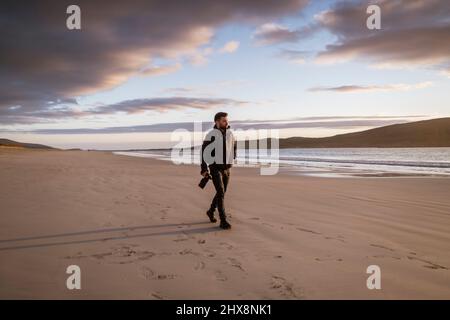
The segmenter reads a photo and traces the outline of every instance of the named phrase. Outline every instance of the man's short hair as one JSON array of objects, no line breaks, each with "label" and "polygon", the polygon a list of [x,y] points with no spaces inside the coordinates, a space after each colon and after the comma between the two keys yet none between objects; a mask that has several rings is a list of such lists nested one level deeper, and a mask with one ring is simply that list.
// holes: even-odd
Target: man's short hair
[{"label": "man's short hair", "polygon": [[229,115],[225,112],[219,112],[215,114],[214,118],[214,122],[219,120],[223,117],[227,117]]}]

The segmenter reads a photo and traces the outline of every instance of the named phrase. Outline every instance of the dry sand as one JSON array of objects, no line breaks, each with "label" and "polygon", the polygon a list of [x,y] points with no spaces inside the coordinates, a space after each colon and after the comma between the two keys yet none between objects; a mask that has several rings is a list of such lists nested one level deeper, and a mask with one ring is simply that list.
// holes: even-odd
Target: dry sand
[{"label": "dry sand", "polygon": [[[200,176],[196,166],[176,166],[168,162],[115,155],[105,152],[16,150],[0,149],[0,262],[0,298],[171,299],[424,299],[450,299],[450,178],[324,178],[286,175],[260,176],[257,169],[233,168],[226,202],[233,230],[220,230],[218,225],[209,223],[205,213],[213,194],[212,183],[201,191],[197,186]],[[370,265],[380,265],[382,290],[368,290],[366,286],[366,268]],[[66,268],[70,265],[80,265],[82,290],[66,289]]]}]

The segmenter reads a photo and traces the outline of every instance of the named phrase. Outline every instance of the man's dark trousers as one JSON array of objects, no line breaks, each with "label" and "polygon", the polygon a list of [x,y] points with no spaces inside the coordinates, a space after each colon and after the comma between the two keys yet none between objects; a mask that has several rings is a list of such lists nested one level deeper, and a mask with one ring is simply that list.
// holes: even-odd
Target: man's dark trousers
[{"label": "man's dark trousers", "polygon": [[212,177],[212,180],[216,190],[216,193],[212,201],[211,206],[209,211],[213,213],[216,208],[218,208],[219,214],[220,219],[222,220],[226,218],[224,199],[225,194],[230,177],[230,168],[224,168],[217,165],[211,165],[210,168],[210,173]]}]

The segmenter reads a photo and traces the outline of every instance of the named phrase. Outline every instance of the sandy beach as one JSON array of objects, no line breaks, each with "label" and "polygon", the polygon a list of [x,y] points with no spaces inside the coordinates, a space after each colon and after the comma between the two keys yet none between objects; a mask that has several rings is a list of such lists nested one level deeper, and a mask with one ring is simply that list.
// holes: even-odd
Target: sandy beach
[{"label": "sandy beach", "polygon": [[[418,177],[360,178],[340,178],[280,175],[261,176],[257,168],[233,168],[226,203],[232,229],[224,230],[209,222],[205,214],[214,192],[211,182],[203,191],[197,187],[200,178],[198,166],[178,166],[159,160],[115,155],[109,152],[25,150],[4,148],[0,150],[0,262],[0,298],[61,299],[352,299],[450,299],[450,179]],[[77,264],[81,269],[82,290],[67,290],[66,285],[66,267]],[[381,290],[369,290],[366,285],[368,265],[378,265],[381,269]]]}]

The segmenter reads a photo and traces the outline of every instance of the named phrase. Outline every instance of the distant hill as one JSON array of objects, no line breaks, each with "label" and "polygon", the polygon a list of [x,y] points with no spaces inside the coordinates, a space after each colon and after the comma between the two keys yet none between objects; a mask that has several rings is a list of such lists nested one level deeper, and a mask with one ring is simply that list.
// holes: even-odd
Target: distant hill
[{"label": "distant hill", "polygon": [[[352,148],[375,147],[383,148],[396,147],[450,147],[450,118],[440,118],[438,119],[427,120],[400,124],[396,124],[353,133],[342,134],[328,137],[318,138],[295,137],[287,138],[283,138],[279,140],[279,146],[281,149],[286,148]],[[266,147],[270,148],[270,142],[269,140]],[[244,145],[248,148],[249,142]]]},{"label": "distant hill", "polygon": [[[450,147],[450,118],[440,118],[438,119],[426,120],[401,124],[396,124],[353,133],[344,134],[321,138],[311,138],[299,137],[283,138],[279,140],[279,148],[353,148],[376,147],[382,148],[407,147]],[[143,151],[172,150],[170,149],[133,149],[124,151]],[[245,148],[249,148],[249,141],[246,141]],[[201,146],[195,146],[190,149],[197,149]],[[270,140],[267,145],[270,149]]]},{"label": "distant hill", "polygon": [[40,149],[55,149],[55,148],[48,146],[40,144],[25,143],[17,142],[12,140],[6,139],[1,139],[0,137],[0,147],[16,147],[21,148]]},{"label": "distant hill", "polygon": [[314,138],[296,137],[280,139],[279,143],[281,148],[338,148],[347,147],[351,148],[362,147],[450,147],[450,118],[441,118],[437,119],[427,120],[386,126],[359,132],[344,134],[321,138]]},{"label": "distant hill", "polygon": [[[329,137],[317,138],[293,137],[280,139],[279,144],[280,148],[349,148],[372,147],[388,148],[389,147],[450,147],[450,118],[441,118],[400,124],[396,124],[353,133],[342,134]],[[57,149],[46,145],[16,142],[16,141],[5,139],[0,139],[0,147],[16,147],[36,149]],[[162,150],[171,150],[169,149],[131,149],[125,151]],[[270,147],[270,140],[267,146]],[[246,144],[248,147],[248,140]]]}]

